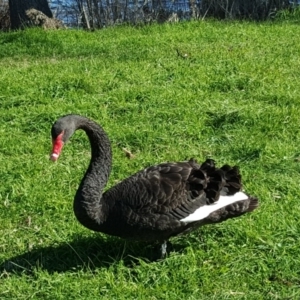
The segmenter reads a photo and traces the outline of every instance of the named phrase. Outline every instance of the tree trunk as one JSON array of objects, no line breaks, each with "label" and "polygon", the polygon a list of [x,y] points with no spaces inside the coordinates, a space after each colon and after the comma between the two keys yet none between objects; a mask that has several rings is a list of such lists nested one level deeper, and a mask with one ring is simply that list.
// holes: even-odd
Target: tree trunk
[{"label": "tree trunk", "polygon": [[11,27],[13,29],[18,29],[30,25],[30,21],[26,14],[26,10],[32,9],[33,8],[44,13],[47,17],[52,18],[53,16],[51,11],[47,0],[9,0]]}]

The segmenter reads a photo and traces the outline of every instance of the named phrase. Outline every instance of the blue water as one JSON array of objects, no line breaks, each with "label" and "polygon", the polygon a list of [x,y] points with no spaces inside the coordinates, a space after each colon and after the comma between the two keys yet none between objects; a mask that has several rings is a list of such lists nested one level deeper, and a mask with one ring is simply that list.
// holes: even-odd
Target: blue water
[{"label": "blue water", "polygon": [[[80,26],[80,17],[78,14],[78,10],[74,9],[75,5],[74,1],[70,0],[48,0],[51,9],[55,17],[62,20],[67,25],[76,26],[76,24]],[[161,6],[162,8],[172,12],[176,12],[180,11],[186,14],[189,10],[189,0],[160,0]],[[138,17],[143,18],[142,8],[145,7],[145,0],[128,0],[127,13],[126,11],[127,16],[131,13]],[[111,11],[112,3],[115,1],[113,0],[102,0],[101,4],[103,8],[110,16],[112,15]],[[152,3],[156,1],[149,0],[147,5],[150,10],[154,8],[159,8],[159,6],[155,7],[152,6]],[[125,0],[120,0],[120,6],[124,8]],[[111,6],[109,9],[107,3]],[[200,0],[196,0],[198,4]],[[140,13],[136,12],[140,9]],[[121,7],[121,12],[123,10]]]},{"label": "blue water", "polygon": [[[80,17],[77,12],[75,8],[74,10],[75,4],[75,0],[48,0],[51,9],[54,14],[57,18],[62,20],[65,24],[73,26],[80,25]],[[189,0],[164,0],[156,1],[148,0],[148,8],[152,9],[151,4],[154,2],[160,2],[162,7],[163,8],[169,11],[179,12],[180,11],[184,13],[188,12],[190,8],[189,7]],[[136,14],[137,8],[142,8],[147,1],[143,0],[128,0],[127,14],[131,10],[133,14]],[[115,0],[104,0],[100,2],[105,10],[107,8],[106,3],[112,4]],[[290,1],[290,3],[296,4],[300,5],[300,0],[295,1]],[[201,0],[196,0],[198,6]],[[125,0],[119,2],[124,5]]]},{"label": "blue water", "polygon": [[[70,0],[50,0],[48,1],[50,4],[50,8],[55,11],[58,10],[66,9],[70,9],[70,7],[74,6],[74,1]],[[171,7],[175,7],[179,9],[185,9],[189,7],[189,0],[162,0],[160,1],[163,7],[167,8]],[[129,0],[128,3],[128,7],[132,6],[133,7],[137,2],[139,6],[144,6],[142,5],[146,2],[143,0],[139,0],[137,1],[133,0]],[[106,1],[102,1],[102,5],[104,5],[104,7],[107,2],[110,4],[114,3],[112,2],[114,1],[108,1],[104,0]],[[150,4],[152,1],[147,2]],[[120,2],[122,6],[122,0]]]},{"label": "blue water", "polygon": [[[74,1],[72,0],[48,0],[49,4],[50,2],[50,7],[53,9],[69,8],[70,6],[74,5]],[[180,6],[182,5],[186,6],[188,3],[188,1],[182,0],[178,0],[180,1],[176,1],[176,3],[176,4]],[[300,4],[300,0],[295,1],[291,0],[290,3],[293,3]],[[170,0],[164,2],[168,2],[171,4],[175,2],[175,1]],[[139,1],[141,4],[145,1]]]}]

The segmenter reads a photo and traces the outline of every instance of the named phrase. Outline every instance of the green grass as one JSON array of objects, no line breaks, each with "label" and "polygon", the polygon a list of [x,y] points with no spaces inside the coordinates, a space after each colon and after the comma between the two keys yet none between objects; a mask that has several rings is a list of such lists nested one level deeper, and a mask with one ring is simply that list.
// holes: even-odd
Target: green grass
[{"label": "green grass", "polygon": [[[205,21],[156,26],[110,28],[98,32],[30,30],[0,34],[0,265],[0,299],[256,299],[300,299],[299,198],[300,145],[300,44],[299,25],[295,22],[255,23]],[[125,242],[119,239],[88,231],[76,221],[72,211],[72,199],[89,161],[89,143],[82,132],[77,132],[66,146],[56,165],[47,160],[51,148],[50,133],[51,125],[58,117],[68,113],[79,113],[100,122],[111,139],[114,157],[113,168],[108,187],[144,167],[160,162],[182,160],[192,157],[202,160],[211,156],[220,165],[226,163],[239,165],[243,178],[245,190],[260,198],[260,208],[251,214],[216,225],[203,227],[187,236],[173,239],[175,251],[164,261],[150,262],[152,245]],[[124,146],[135,154],[135,159],[127,159],[122,150]]]}]

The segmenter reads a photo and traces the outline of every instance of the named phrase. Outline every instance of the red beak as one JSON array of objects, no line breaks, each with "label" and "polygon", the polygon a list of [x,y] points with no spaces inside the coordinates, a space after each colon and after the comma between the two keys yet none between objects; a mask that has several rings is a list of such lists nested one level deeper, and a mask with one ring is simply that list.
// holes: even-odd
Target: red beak
[{"label": "red beak", "polygon": [[60,154],[63,147],[64,143],[62,140],[63,132],[59,135],[58,135],[56,139],[52,141],[52,146],[53,144],[52,151],[50,157],[51,160],[56,162]]}]

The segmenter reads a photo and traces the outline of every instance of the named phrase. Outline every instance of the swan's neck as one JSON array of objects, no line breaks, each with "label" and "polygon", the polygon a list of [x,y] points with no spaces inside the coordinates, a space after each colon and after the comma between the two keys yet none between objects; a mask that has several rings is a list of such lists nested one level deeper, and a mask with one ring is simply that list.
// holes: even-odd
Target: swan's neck
[{"label": "swan's neck", "polygon": [[74,211],[77,218],[83,225],[93,230],[97,230],[97,226],[104,222],[108,214],[109,207],[109,203],[105,203],[102,199],[103,190],[108,180],[111,170],[112,158],[110,142],[104,130],[98,124],[86,119],[80,119],[76,127],[78,129],[84,130],[88,136],[91,146],[91,158],[89,166],[79,186],[74,199]]}]

